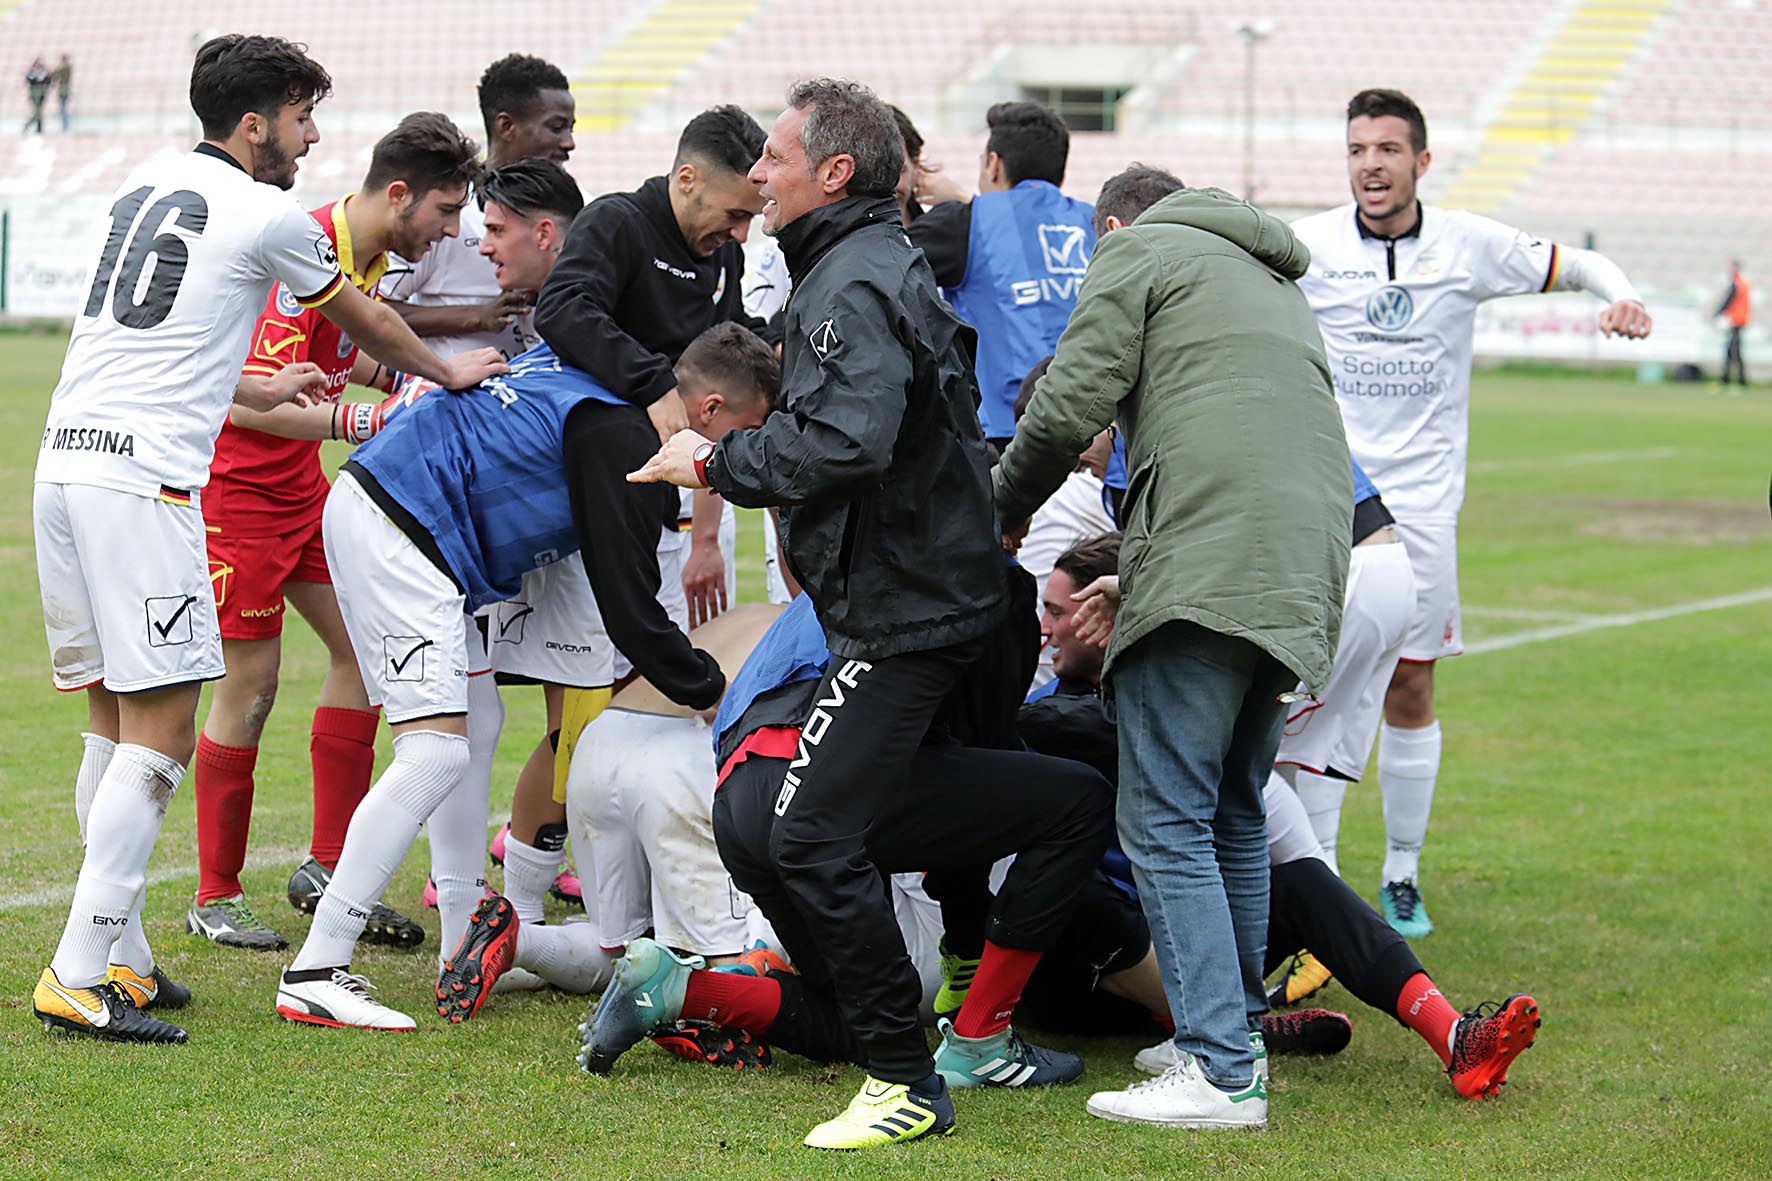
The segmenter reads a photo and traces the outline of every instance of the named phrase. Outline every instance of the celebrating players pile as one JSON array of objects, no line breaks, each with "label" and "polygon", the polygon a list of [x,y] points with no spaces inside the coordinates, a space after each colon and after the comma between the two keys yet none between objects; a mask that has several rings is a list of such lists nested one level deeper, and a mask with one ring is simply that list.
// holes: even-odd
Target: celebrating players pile
[{"label": "celebrating players pile", "polygon": [[[691,120],[667,174],[586,204],[566,172],[575,110],[564,74],[532,56],[494,62],[479,86],[488,157],[441,114],[411,114],[377,143],[359,189],[309,215],[287,197],[331,80],[299,45],[230,34],[198,50],[190,92],[205,138],[188,157],[144,165],[123,184],[48,414],[32,506],[54,685],[86,692],[90,716],[74,790],[85,854],[64,933],[32,996],[44,1026],[122,1042],[185,1042],[187,1031],[152,1014],[192,999],[157,966],[142,923],[147,865],[167,807],[194,754],[201,873],[185,926],[226,948],[287,948],[241,888],[259,740],[275,697],[285,603],[311,624],[331,656],[312,722],[314,840],[287,893],[314,921],[274,988],[276,1014],[318,1026],[414,1030],[351,966],[358,940],[416,947],[425,930],[381,898],[427,820],[440,933],[434,1008],[457,1024],[512,986],[600,994],[580,1031],[582,1068],[603,1075],[640,1042],[735,1068],[767,1066],[774,1048],[866,1069],[858,1095],[804,1142],[850,1150],[951,1132],[954,1088],[1072,1084],[1084,1059],[1028,1041],[1021,1027],[1163,1036],[1135,1059],[1155,1079],[1087,1100],[1096,1117],[1187,1128],[1265,1126],[1269,1055],[1339,1051],[1351,1033],[1346,1015],[1294,1006],[1330,979],[1424,1037],[1461,1097],[1493,1096],[1540,1024],[1530,995],[1456,1011],[1406,942],[1430,933],[1419,868],[1441,749],[1432,668],[1460,650],[1456,557],[1475,304],[1504,294],[1579,288],[1606,300],[1601,329],[1641,338],[1651,320],[1612,262],[1415,198],[1430,159],[1422,113],[1401,93],[1364,91],[1347,108],[1351,204],[1288,226],[1244,202],[1140,165],[1111,178],[1094,207],[1061,195],[1069,135],[1056,115],[1030,102],[993,107],[975,197],[925,169],[911,122],[855,82],[800,82],[768,134],[734,106]],[[496,842],[507,893],[485,888],[486,832],[503,684],[541,684],[549,716]],[[1376,743],[1388,841],[1377,912],[1335,876],[1339,809]],[[784,575],[776,606],[731,609],[731,504],[770,509]],[[769,242],[747,293],[742,245],[758,213]],[[542,923],[548,893],[583,902],[586,922]],[[330,486],[318,458],[326,439],[358,445]],[[375,775],[375,734],[385,716],[395,755]],[[200,737],[194,711],[207,680],[219,682]],[[380,390],[382,401],[341,402],[347,383]]]}]

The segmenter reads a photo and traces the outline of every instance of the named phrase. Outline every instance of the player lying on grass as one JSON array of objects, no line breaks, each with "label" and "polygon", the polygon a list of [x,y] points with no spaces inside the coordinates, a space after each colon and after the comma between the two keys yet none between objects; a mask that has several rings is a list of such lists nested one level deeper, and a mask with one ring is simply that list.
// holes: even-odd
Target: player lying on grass
[{"label": "player lying on grass", "polygon": [[[473,610],[514,594],[526,571],[580,551],[608,633],[668,695],[699,710],[713,706],[726,683],[716,664],[694,649],[657,603],[659,531],[675,519],[676,495],[666,488],[634,488],[624,477],[654,451],[657,437],[645,413],[559,360],[544,344],[515,359],[510,375],[452,396],[427,392],[347,462],[324,511],[326,551],[344,617],[371,701],[383,706],[394,733],[395,758],[353,816],[340,862],[303,947],[280,980],[276,1010],[290,1020],[381,1029],[412,1029],[413,1019],[372,1000],[366,979],[349,971],[352,950],[367,915],[427,819],[442,916],[442,947],[454,949],[438,978],[439,1008],[458,1020],[469,1017],[514,954],[545,980],[555,968],[547,949],[567,928],[521,927],[502,898],[468,912],[484,881],[487,779],[463,780],[472,754],[473,697],[493,697]],[[764,420],[773,404],[780,375],[771,349],[743,328],[724,324],[700,336],[679,361],[675,376],[684,414],[709,437]]]},{"label": "player lying on grass", "polygon": [[168,805],[193,751],[200,685],[225,671],[206,563],[201,498],[218,432],[235,398],[259,410],[303,394],[300,387],[237,390],[255,316],[279,282],[378,357],[447,386],[465,386],[504,369],[502,361],[466,355],[442,363],[389,311],[346,281],[326,232],[288,197],[299,159],[320,138],[311,116],[331,80],[300,48],[278,38],[229,35],[207,41],[197,52],[189,94],[205,138],[190,154],[143,163],[120,188],[52,401],[36,471],[33,517],[44,616],[56,687],[87,692],[90,723],[74,795],[86,851],[62,940],[33,993],[33,1010],[46,1025],[113,1040],[179,1042],[185,1030],[140,1013],[138,1006],[186,999],[156,967],[140,923],[147,867]]},{"label": "player lying on grass", "polygon": [[[831,655],[810,598],[802,595],[774,622],[735,677],[713,725],[722,767],[713,796],[713,836],[734,887],[750,896],[765,915],[799,974],[751,976],[705,971],[702,957],[679,956],[654,939],[634,939],[588,1023],[581,1062],[588,1071],[606,1074],[620,1055],[653,1030],[686,1016],[766,1032],[781,1047],[827,1061],[863,1061],[863,1046],[837,998],[848,983],[835,978],[768,854],[777,800],[811,747],[826,737],[825,714],[844,693],[844,665]],[[1104,779],[1082,764],[1019,752],[975,749],[934,738],[912,754],[907,772],[867,832],[867,856],[883,873],[950,871],[962,877],[1012,853],[1016,858],[986,920],[984,951],[963,1004],[951,1022],[944,1020],[935,1069],[948,1085],[1043,1085],[1072,1082],[1083,1074],[1079,1057],[1030,1045],[1010,1025],[1016,1002],[1044,951],[1058,939],[1107,842],[1111,801]],[[847,1110],[806,1137],[812,1147],[863,1148],[945,1131],[954,1117],[943,1087],[937,1104],[905,1104],[892,1085],[871,1078]],[[830,698],[820,696],[826,670],[837,669]],[[931,830],[926,817],[939,812],[947,822]]]},{"label": "player lying on grass", "polygon": [[[1290,950],[1308,946],[1353,995],[1419,1033],[1439,1056],[1458,1095],[1475,1098],[1496,1094],[1514,1057],[1534,1042],[1540,1018],[1534,998],[1516,993],[1497,1005],[1481,1005],[1459,1014],[1442,996],[1405,939],[1329,869],[1295,793],[1276,775],[1265,789],[1271,868],[1265,975],[1273,973]],[[1046,587],[1044,625],[1058,675],[1057,690],[1023,707],[1022,735],[1032,749],[1084,759],[1111,779],[1117,778],[1117,726],[1099,693],[1103,648],[1078,633],[1099,636],[1112,629],[1112,582],[1118,562],[1118,534],[1075,546],[1060,558]],[[1140,1052],[1136,1064],[1159,1076],[1177,1060],[1173,1041]],[[1126,1092],[1106,1092],[1091,1099],[1091,1110],[1110,1118]],[[1079,593],[1093,618],[1079,619]]]},{"label": "player lying on grass", "polygon": [[[320,464],[320,440],[362,441],[381,427],[385,412],[372,404],[339,402],[346,382],[391,390],[394,370],[359,348],[317,310],[302,309],[289,288],[280,286],[258,317],[242,383],[289,381],[301,370],[318,370],[326,385],[316,404],[257,411],[236,405],[217,439],[204,506],[209,567],[228,674],[218,682],[197,748],[194,773],[200,881],[185,918],[186,929],[226,946],[275,951],[288,943],[252,911],[240,881],[251,817],[259,742],[277,693],[285,599],[309,622],[328,650],[329,661],[312,724],[313,832],[309,855],[290,880],[288,896],[298,910],[311,913],[337,860],[350,815],[371,784],[378,714],[370,709],[331,586],[320,535],[321,512],[330,486]],[[392,251],[416,259],[442,239],[455,237],[478,147],[441,114],[410,115],[377,142],[361,189],[313,211],[354,287],[373,297]],[[364,930],[367,941],[412,947],[423,940],[423,926],[385,907],[378,907]]]}]

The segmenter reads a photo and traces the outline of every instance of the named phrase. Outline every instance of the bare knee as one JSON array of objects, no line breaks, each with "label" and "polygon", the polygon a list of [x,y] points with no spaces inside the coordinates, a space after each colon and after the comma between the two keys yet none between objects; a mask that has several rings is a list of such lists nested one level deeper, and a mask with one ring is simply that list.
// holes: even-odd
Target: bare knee
[{"label": "bare knee", "polygon": [[1432,662],[1404,662],[1398,664],[1386,694],[1384,709],[1386,723],[1398,728],[1411,729],[1429,726],[1435,718],[1433,708],[1434,666]]}]

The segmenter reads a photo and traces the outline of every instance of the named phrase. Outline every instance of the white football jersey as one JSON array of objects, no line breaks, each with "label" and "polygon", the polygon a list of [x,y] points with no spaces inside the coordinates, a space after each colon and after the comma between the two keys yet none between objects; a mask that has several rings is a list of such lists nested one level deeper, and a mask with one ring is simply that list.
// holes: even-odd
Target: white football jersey
[{"label": "white football jersey", "polygon": [[1394,240],[1364,236],[1352,203],[1294,222],[1292,229],[1311,251],[1311,267],[1299,284],[1317,318],[1343,414],[1349,445],[1394,514],[1400,519],[1455,519],[1463,500],[1468,439],[1468,409],[1476,305],[1491,298],[1550,290],[1556,278],[1557,246],[1480,215],[1423,205],[1417,233]]},{"label": "white football jersey", "polygon": [[[473,191],[461,211],[459,235],[436,242],[415,264],[395,257],[379,288],[382,299],[421,306],[455,306],[490,303],[501,295],[493,262],[478,252],[485,235],[484,214]],[[533,312],[526,311],[501,330],[425,338],[425,343],[442,358],[479,348],[496,347],[508,360],[541,342],[533,326]]]},{"label": "white football jersey", "polygon": [[334,296],[344,282],[333,245],[320,225],[284,190],[257,181],[222,151],[204,143],[190,154],[151,161],[136,169],[119,189],[112,208],[110,232],[94,267],[87,300],[71,335],[59,382],[53,394],[35,475],[38,482],[93,485],[152,496],[165,487],[190,491],[206,484],[216,438],[225,421],[257,319],[275,283],[283,282],[305,307],[319,306]]},{"label": "white football jersey", "polygon": [[746,313],[766,322],[784,308],[791,292],[792,280],[784,254],[773,238],[766,238],[748,253],[743,281],[742,302]]}]

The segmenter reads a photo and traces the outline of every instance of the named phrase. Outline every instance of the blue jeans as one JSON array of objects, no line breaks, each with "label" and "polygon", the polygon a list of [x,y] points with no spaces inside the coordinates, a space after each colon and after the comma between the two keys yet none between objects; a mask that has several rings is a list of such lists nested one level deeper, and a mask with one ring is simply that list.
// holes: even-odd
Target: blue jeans
[{"label": "blue jeans", "polygon": [[1269,874],[1263,794],[1281,735],[1285,710],[1278,698],[1298,681],[1284,665],[1250,642],[1182,621],[1161,626],[1118,657],[1111,675],[1118,703],[1120,776],[1117,816],[1120,839],[1131,863],[1176,1028],[1175,1045],[1199,1059],[1204,1075],[1223,1090],[1238,1090],[1250,1084],[1255,1066],[1247,1036],[1266,1007],[1262,976],[1268,908]]}]

